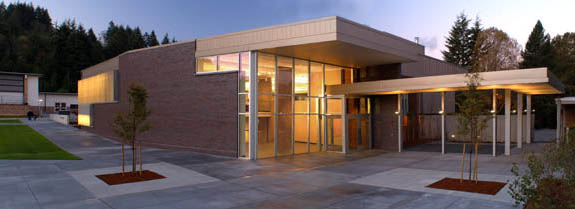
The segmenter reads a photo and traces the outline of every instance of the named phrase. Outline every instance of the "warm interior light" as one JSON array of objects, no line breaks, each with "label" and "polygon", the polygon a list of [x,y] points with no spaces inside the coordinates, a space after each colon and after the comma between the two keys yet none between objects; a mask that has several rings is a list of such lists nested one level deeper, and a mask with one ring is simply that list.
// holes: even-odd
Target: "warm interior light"
[{"label": "warm interior light", "polygon": [[79,114],[78,117],[78,124],[84,126],[88,126],[92,125],[90,123],[90,116],[88,115],[83,114]]}]

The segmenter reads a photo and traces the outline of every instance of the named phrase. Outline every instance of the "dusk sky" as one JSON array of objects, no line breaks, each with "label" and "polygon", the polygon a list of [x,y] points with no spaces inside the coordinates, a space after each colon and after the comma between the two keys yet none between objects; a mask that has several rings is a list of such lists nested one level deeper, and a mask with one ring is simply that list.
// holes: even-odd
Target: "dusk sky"
[{"label": "dusk sky", "polygon": [[426,46],[426,54],[438,58],[442,58],[440,50],[444,49],[445,37],[458,14],[463,11],[471,18],[479,16],[484,28],[493,26],[502,29],[524,46],[530,32],[538,19],[541,20],[547,32],[553,36],[575,30],[575,1],[571,0],[510,1],[502,0],[417,1],[413,0],[392,1],[378,0],[359,0],[355,1],[335,0],[291,0],[287,1],[258,0],[244,1],[236,0],[174,1],[126,0],[98,0],[94,1],[82,0],[35,0],[30,2],[48,9],[54,21],[60,22],[66,19],[73,19],[87,27],[91,27],[98,33],[105,30],[110,20],[120,24],[127,24],[131,26],[140,26],[143,31],[155,30],[159,39],[167,32],[178,40],[186,40],[267,26],[294,22],[328,16],[340,16],[362,24],[412,40],[418,35],[422,44]]}]

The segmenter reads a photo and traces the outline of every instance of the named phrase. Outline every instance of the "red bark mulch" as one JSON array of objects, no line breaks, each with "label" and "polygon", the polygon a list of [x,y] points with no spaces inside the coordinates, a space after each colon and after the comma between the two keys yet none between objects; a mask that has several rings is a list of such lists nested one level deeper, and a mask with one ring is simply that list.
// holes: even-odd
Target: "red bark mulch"
[{"label": "red bark mulch", "polygon": [[143,170],[141,176],[139,171],[134,173],[130,172],[126,172],[123,176],[122,173],[106,174],[100,175],[96,175],[96,177],[100,179],[109,185],[114,185],[130,183],[146,181],[167,178],[159,174],[149,170]]},{"label": "red bark mulch", "polygon": [[468,192],[475,193],[494,195],[498,193],[506,184],[501,182],[483,181],[478,181],[476,185],[475,181],[464,180],[461,184],[460,179],[450,178],[445,178],[441,180],[427,186],[427,187],[439,189],[451,190]]}]

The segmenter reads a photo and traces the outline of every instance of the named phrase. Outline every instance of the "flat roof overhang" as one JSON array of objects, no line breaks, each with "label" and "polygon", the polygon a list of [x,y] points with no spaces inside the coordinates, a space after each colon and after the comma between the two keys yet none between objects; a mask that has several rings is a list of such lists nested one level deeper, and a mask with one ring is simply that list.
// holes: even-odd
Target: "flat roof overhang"
[{"label": "flat roof overhang", "polygon": [[[329,95],[379,95],[409,93],[441,92],[444,91],[462,91],[467,89],[467,84],[468,78],[463,74],[453,74],[449,75],[433,76],[411,78],[407,78],[355,83],[350,84],[327,86],[325,91]],[[545,68],[533,68],[531,69],[509,70],[504,71],[484,72],[479,73],[481,78],[479,89],[483,90],[494,89],[509,89],[521,93],[533,95],[548,94],[563,94],[564,88],[560,81],[551,73]]]},{"label": "flat roof overhang", "polygon": [[268,27],[198,39],[196,43],[196,57],[210,56],[247,51],[259,51],[339,65],[353,67],[359,67],[383,64],[419,61],[424,53],[424,47],[413,42],[388,33],[377,30],[340,17],[327,17],[302,22]]}]

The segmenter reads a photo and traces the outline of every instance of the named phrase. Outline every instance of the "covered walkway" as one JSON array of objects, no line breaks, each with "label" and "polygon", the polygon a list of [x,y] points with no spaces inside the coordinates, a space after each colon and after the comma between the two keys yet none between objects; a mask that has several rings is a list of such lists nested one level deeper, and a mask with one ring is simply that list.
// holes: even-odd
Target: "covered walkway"
[{"label": "covered walkway", "polygon": [[[495,116],[499,112],[497,108],[497,89],[504,90],[504,117],[503,121],[504,149],[504,155],[510,155],[511,151],[512,132],[511,115],[516,114],[515,118],[516,125],[514,137],[518,148],[522,147],[523,141],[530,144],[533,132],[531,127],[524,124],[532,124],[532,116],[533,110],[531,104],[531,95],[554,94],[560,94],[564,93],[564,87],[558,79],[545,68],[525,69],[488,72],[479,72],[481,80],[479,90],[492,90],[492,108],[490,112]],[[453,74],[449,75],[432,76],[374,81],[328,86],[326,90],[327,95],[349,97],[372,95],[397,95],[397,124],[403,124],[406,110],[405,98],[408,93],[418,93],[441,92],[441,109],[437,111],[441,116],[441,153],[446,154],[446,126],[445,93],[455,91],[463,91],[467,89],[467,79],[466,74]],[[495,156],[497,152],[497,120],[491,120],[492,132],[491,136],[492,140],[491,153]],[[401,153],[405,139],[403,125],[397,125],[398,149]],[[516,109],[511,109],[512,100],[511,95],[515,91],[517,96]]]}]

